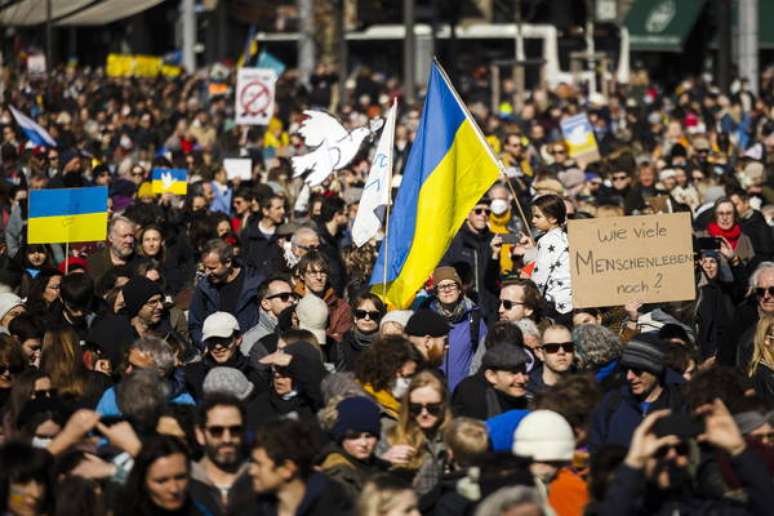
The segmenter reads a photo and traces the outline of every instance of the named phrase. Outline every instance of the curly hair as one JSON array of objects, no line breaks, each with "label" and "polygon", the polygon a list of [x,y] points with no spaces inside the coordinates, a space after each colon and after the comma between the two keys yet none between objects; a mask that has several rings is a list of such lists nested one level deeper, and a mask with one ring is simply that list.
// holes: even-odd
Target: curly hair
[{"label": "curly hair", "polygon": [[359,356],[355,369],[355,376],[362,385],[370,384],[375,391],[388,390],[398,371],[407,361],[421,362],[419,355],[412,344],[403,336],[390,335],[379,338]]},{"label": "curly hair", "polygon": [[377,258],[377,247],[370,245],[364,245],[360,247],[350,246],[343,251],[343,255],[344,263],[351,279],[359,283],[367,283],[371,276],[375,262]]},{"label": "curly hair", "polygon": [[615,359],[619,358],[623,351],[623,346],[619,338],[610,330],[602,326],[596,325],[584,325],[575,328],[572,333],[574,342],[576,346],[576,354],[579,368],[583,370],[593,370],[606,364]]},{"label": "curly hair", "polygon": [[588,428],[591,422],[591,413],[602,397],[602,392],[597,382],[591,374],[573,374],[561,380],[549,390],[537,397],[534,403],[534,408],[554,411],[566,419],[574,429]]},{"label": "curly hair", "polygon": [[715,398],[722,399],[732,414],[738,413],[744,406],[746,385],[745,380],[741,373],[730,367],[719,366],[698,372],[691,380],[682,386],[683,397],[688,407],[693,410],[707,403],[712,403]]}]

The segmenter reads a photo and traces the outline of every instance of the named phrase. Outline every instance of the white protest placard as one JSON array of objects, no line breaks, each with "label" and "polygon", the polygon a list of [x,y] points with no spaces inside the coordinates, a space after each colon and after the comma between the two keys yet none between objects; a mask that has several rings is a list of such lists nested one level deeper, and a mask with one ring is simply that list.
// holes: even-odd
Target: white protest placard
[{"label": "white protest placard", "polygon": [[223,166],[226,171],[228,180],[232,180],[238,178],[244,181],[248,181],[252,179],[252,160],[249,158],[226,158],[223,162]]},{"label": "white protest placard", "polygon": [[568,221],[568,231],[573,299],[573,307],[578,308],[619,306],[635,300],[648,303],[691,300],[695,298],[694,262],[691,218],[689,213],[666,214],[575,220]]},{"label": "white protest placard", "polygon": [[46,56],[40,52],[35,54],[30,54],[27,58],[27,70],[30,76],[37,78],[45,77],[47,71]]},{"label": "white protest placard", "polygon": [[264,68],[241,68],[238,70],[237,85],[235,97],[235,109],[236,117],[235,122],[239,124],[256,125],[267,125],[273,116],[275,92],[275,87],[277,78],[275,70]]}]

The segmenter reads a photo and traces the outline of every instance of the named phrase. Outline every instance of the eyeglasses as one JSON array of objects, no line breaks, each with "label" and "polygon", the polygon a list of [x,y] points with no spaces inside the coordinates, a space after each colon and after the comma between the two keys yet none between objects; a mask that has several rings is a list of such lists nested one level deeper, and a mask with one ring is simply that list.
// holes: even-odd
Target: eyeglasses
[{"label": "eyeglasses", "polygon": [[524,305],[524,303],[522,302],[513,301],[506,299],[500,299],[500,306],[502,306],[507,310],[511,310],[514,306],[519,305]]},{"label": "eyeglasses", "polygon": [[142,171],[132,171],[131,174],[133,176],[144,176],[144,172]]},{"label": "eyeglasses", "polygon": [[58,391],[54,388],[50,389],[44,389],[34,390],[31,396],[31,399],[46,398],[52,398],[56,396]]},{"label": "eyeglasses", "polygon": [[0,376],[2,376],[8,373],[12,374],[10,375],[15,375],[20,373],[23,371],[23,367],[18,366],[0,365]]},{"label": "eyeglasses", "polygon": [[269,296],[266,299],[268,300],[279,299],[283,302],[288,302],[292,299],[295,300],[295,295],[291,292],[282,292],[284,293],[280,293]]},{"label": "eyeglasses", "polygon": [[451,283],[449,284],[439,285],[436,287],[439,292],[452,292],[457,290],[459,286],[455,283]]},{"label": "eyeglasses", "polygon": [[221,438],[227,430],[231,436],[237,436],[242,434],[245,428],[241,425],[234,425],[226,426],[218,425],[214,425],[206,428],[207,432],[214,438]]},{"label": "eyeglasses", "polygon": [[622,181],[628,179],[628,176],[626,175],[615,175],[612,177],[613,181]]},{"label": "eyeglasses", "polygon": [[683,456],[688,455],[690,449],[687,443],[681,442],[674,446],[665,446],[659,449],[654,453],[654,457],[659,458],[663,458],[668,454],[671,449],[674,449],[677,454]]},{"label": "eyeglasses", "polygon": [[310,245],[294,244],[295,246],[296,247],[304,250],[310,252],[319,250],[320,246],[318,245]]},{"label": "eyeglasses", "polygon": [[477,208],[473,210],[476,215],[482,215],[484,214],[488,216],[491,212],[492,211],[488,208]]},{"label": "eyeglasses", "polygon": [[381,312],[377,311],[371,311],[359,309],[354,310],[354,315],[356,319],[364,319],[368,318],[372,321],[379,321],[382,316]]},{"label": "eyeglasses", "polygon": [[559,352],[560,348],[567,353],[574,353],[574,342],[563,342],[561,343],[547,343],[542,345],[541,349],[550,354]]},{"label": "eyeglasses", "polygon": [[756,295],[760,298],[762,298],[766,296],[767,293],[769,297],[774,297],[774,286],[771,286],[767,288],[760,287],[756,288],[755,291]]},{"label": "eyeglasses", "polygon": [[444,406],[442,402],[436,403],[426,403],[428,404],[409,402],[409,411],[412,416],[419,416],[425,409],[431,416],[438,416],[442,413]]}]

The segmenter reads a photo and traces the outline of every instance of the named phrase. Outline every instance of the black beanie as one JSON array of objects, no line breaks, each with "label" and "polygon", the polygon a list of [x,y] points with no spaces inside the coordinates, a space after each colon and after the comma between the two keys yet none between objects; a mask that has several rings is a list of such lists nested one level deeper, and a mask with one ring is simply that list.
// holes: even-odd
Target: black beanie
[{"label": "black beanie", "polygon": [[405,328],[406,335],[413,336],[423,337],[427,335],[434,337],[439,337],[447,335],[450,331],[450,327],[445,318],[434,311],[426,308],[421,308],[414,313],[408,321]]},{"label": "black beanie", "polygon": [[144,304],[152,297],[158,294],[163,295],[161,288],[158,284],[142,276],[133,276],[130,280],[122,289],[125,305],[124,311],[127,316],[131,318],[137,315]]}]

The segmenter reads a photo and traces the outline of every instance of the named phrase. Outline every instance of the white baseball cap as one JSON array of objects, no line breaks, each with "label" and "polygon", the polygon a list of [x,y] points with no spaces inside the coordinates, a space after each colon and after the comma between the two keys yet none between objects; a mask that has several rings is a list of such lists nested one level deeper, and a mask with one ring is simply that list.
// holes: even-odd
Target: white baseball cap
[{"label": "white baseball cap", "polygon": [[203,329],[202,342],[212,338],[227,338],[232,336],[236,332],[241,329],[237,320],[232,314],[225,312],[214,312],[206,318],[203,324]]}]

